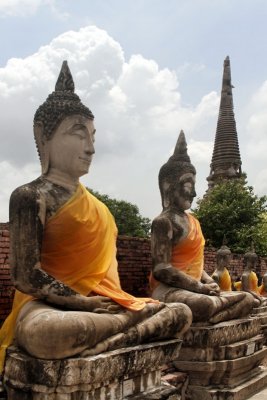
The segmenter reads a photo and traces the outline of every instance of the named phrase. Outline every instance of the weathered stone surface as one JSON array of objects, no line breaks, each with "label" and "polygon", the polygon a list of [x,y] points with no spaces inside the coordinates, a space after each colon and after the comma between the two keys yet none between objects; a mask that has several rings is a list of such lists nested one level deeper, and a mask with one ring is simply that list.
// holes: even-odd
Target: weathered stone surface
[{"label": "weathered stone surface", "polygon": [[234,388],[230,388],[220,387],[215,388],[199,386],[195,385],[191,385],[188,389],[187,395],[190,400],[246,400],[250,398],[254,394],[258,392],[262,389],[267,386],[267,370],[261,366],[261,371],[257,376],[250,379],[239,385]]},{"label": "weathered stone surface", "polygon": [[235,386],[241,383],[244,379],[248,379],[245,375],[258,366],[267,355],[267,349],[266,347],[249,356],[240,358],[233,360],[216,361],[206,362],[182,361],[174,361],[174,364],[177,369],[189,374],[190,385],[198,385],[202,386],[215,385],[222,385]]},{"label": "weathered stone surface", "polygon": [[257,336],[260,332],[261,326],[259,318],[245,318],[247,319],[234,320],[223,322],[213,325],[192,325],[190,329],[185,333],[183,340],[183,347],[210,347],[223,346],[244,340]]},{"label": "weathered stone surface", "polygon": [[[181,340],[177,339],[121,349],[86,358],[73,358],[52,361],[35,359],[15,348],[10,348],[5,370],[5,382],[10,400],[16,399],[16,395],[21,395],[21,400],[26,392],[27,400],[98,400],[112,399],[117,400],[123,399],[158,389],[160,394],[161,380],[161,366],[177,358],[181,345]],[[168,385],[168,390],[173,390],[172,386]]]},{"label": "weathered stone surface", "polygon": [[210,361],[229,360],[238,358],[246,356],[251,354],[262,349],[265,340],[264,335],[261,334],[249,339],[224,346],[206,347],[207,348],[198,347],[200,348],[192,347],[182,347],[179,356],[179,361],[187,360],[195,361],[199,361],[203,362]]}]

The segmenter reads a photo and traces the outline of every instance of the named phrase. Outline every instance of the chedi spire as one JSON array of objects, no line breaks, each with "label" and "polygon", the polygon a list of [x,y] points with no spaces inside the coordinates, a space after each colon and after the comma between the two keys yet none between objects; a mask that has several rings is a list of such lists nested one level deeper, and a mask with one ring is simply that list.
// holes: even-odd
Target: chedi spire
[{"label": "chedi spire", "polygon": [[233,101],[232,90],[233,86],[231,80],[231,72],[229,55],[224,61],[221,98],[216,133],[212,159],[210,166],[210,174],[207,179],[209,183],[209,188],[213,187],[218,181],[225,179],[231,179],[240,177],[242,172],[241,167],[241,162],[235,118],[233,108]]}]

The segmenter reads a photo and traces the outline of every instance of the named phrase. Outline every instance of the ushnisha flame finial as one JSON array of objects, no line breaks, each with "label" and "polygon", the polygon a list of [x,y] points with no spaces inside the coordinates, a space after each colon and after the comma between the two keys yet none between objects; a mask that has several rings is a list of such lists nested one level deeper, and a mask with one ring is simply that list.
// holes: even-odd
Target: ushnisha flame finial
[{"label": "ushnisha flame finial", "polygon": [[184,131],[182,130],[181,130],[175,147],[173,155],[169,158],[176,161],[187,162],[191,162],[187,152],[187,143],[185,137]]},{"label": "ushnisha flame finial", "polygon": [[55,87],[55,91],[63,91],[67,90],[73,92],[74,94],[75,87],[72,75],[67,62],[68,61],[64,60],[57,80]]}]

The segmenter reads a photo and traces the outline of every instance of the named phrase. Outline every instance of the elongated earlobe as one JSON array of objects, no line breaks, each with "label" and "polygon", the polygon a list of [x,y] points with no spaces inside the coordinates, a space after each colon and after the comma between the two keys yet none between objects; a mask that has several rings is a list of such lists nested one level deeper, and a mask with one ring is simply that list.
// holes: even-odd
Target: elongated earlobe
[{"label": "elongated earlobe", "polygon": [[34,126],[34,136],[40,161],[41,163],[42,175],[44,175],[48,172],[49,166],[49,151],[48,140],[45,138],[44,133],[44,128],[42,122],[36,122]]}]

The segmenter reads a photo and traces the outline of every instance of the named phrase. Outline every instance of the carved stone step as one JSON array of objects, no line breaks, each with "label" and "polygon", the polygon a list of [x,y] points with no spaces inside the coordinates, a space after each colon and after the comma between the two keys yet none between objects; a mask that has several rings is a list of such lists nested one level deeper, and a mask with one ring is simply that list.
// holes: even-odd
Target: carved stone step
[{"label": "carved stone step", "polygon": [[205,362],[209,361],[230,360],[246,356],[258,351],[262,349],[265,339],[263,334],[251,338],[231,344],[225,346],[207,347],[206,348],[186,347],[182,346],[179,356],[179,361],[198,361]]},{"label": "carved stone step", "polygon": [[267,370],[261,366],[260,372],[258,375],[235,387],[236,388],[216,387],[206,387],[194,385],[190,385],[187,391],[188,399],[193,400],[247,400],[253,395],[257,393],[264,388],[267,384]]},{"label": "carved stone step", "polygon": [[9,348],[5,369],[4,380],[8,395],[8,400],[84,400],[122,400],[132,396],[138,396],[162,387],[161,376],[161,366],[178,358],[182,340],[172,340],[159,342],[116,350],[89,357],[79,357],[60,360],[46,360],[36,359],[15,348]]},{"label": "carved stone step", "polygon": [[222,346],[233,343],[248,339],[261,333],[261,325],[260,321],[256,316],[251,318],[241,319],[223,322],[213,325],[202,325],[198,324],[192,325],[190,329],[186,332],[183,338],[183,347],[215,347]]},{"label": "carved stone step", "polygon": [[190,385],[196,385],[203,386],[223,384],[230,385],[231,380],[234,376],[236,384],[239,384],[238,376],[240,375],[242,381],[242,375],[252,370],[261,364],[262,360],[267,356],[267,348],[265,347],[254,354],[244,357],[238,358],[233,360],[213,361],[208,362],[186,361],[174,361],[174,366],[180,371],[188,373]]}]

